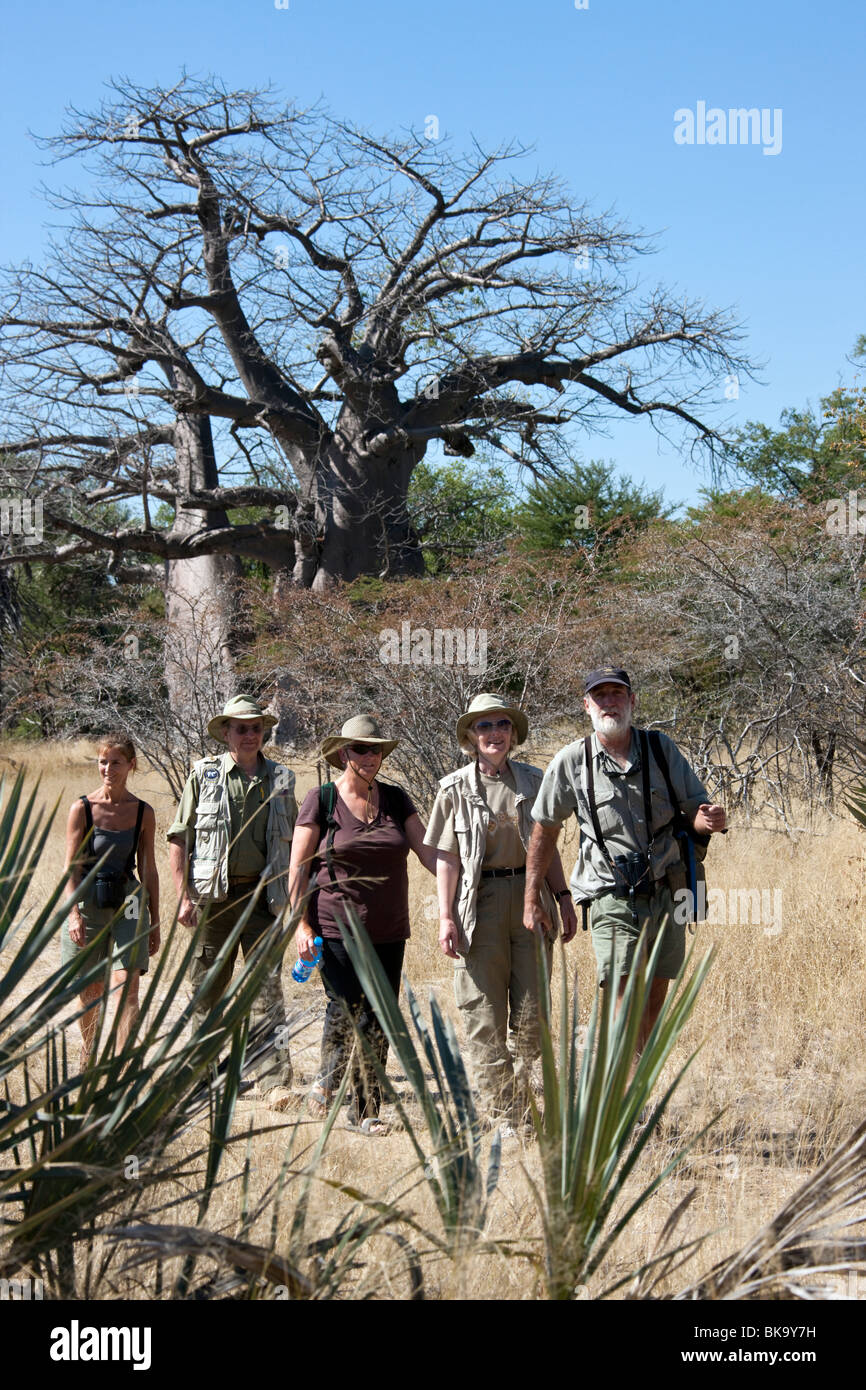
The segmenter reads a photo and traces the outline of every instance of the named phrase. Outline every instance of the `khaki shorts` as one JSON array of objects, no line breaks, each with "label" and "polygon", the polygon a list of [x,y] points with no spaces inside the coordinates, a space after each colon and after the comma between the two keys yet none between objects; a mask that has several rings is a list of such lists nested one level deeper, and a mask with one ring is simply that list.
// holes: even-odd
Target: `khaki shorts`
[{"label": "khaki shorts", "polygon": [[636,898],[639,921],[638,928],[634,926],[630,902],[608,893],[594,900],[590,909],[590,922],[593,946],[596,955],[598,984],[603,986],[607,981],[613,949],[613,969],[617,978],[630,971],[641,931],[647,927],[647,948],[649,957],[660,931],[664,928],[664,936],[653,974],[659,978],[671,979],[677,976],[685,958],[685,924],[675,921],[673,899],[669,888],[663,884],[652,898]]},{"label": "khaki shorts", "polygon": [[[142,886],[133,877],[126,880],[127,900],[120,909],[98,908],[93,900],[93,889],[80,900],[78,906],[85,923],[85,944],[89,945],[93,939],[104,927],[109,926],[96,952],[87,959],[87,968],[112,956],[112,969],[117,970],[147,972],[149,959],[149,915],[147,907],[142,902]],[[76,959],[84,949],[73,942],[69,934],[70,926],[68,920],[62,928],[61,960],[64,965]]]}]

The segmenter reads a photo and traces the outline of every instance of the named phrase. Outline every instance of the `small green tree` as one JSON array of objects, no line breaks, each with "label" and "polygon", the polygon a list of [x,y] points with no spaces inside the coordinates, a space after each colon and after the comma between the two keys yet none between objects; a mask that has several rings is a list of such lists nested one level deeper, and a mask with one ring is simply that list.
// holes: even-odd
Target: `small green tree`
[{"label": "small green tree", "polygon": [[571,474],[532,481],[526,499],[515,511],[515,523],[524,545],[529,550],[598,550],[660,518],[670,517],[673,508],[663,506],[663,492],[647,490],[624,475],[617,476],[612,467],[601,460],[591,460],[587,463],[574,462]]},{"label": "small green tree", "polygon": [[739,474],[760,488],[784,499],[818,503],[866,485],[866,452],[863,434],[864,398],[862,390],[840,388],[821,399],[818,412],[808,405],[803,409],[787,409],[781,413],[779,430],[758,422],[749,422],[736,438],[735,449]]},{"label": "small green tree", "polygon": [[455,561],[483,550],[499,550],[514,527],[513,508],[513,487],[501,467],[491,466],[485,469],[473,468],[461,461],[451,461],[435,468],[423,462],[416,467],[410,484],[408,503],[411,522],[420,541],[428,573],[436,575],[448,572]]}]

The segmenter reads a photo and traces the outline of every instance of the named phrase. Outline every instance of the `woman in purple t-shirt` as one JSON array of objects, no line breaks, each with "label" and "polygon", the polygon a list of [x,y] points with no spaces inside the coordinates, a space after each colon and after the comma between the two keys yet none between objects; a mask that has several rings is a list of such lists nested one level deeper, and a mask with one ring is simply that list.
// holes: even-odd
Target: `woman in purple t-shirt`
[{"label": "woman in purple t-shirt", "polygon": [[[323,938],[321,972],[328,1001],[323,1032],[320,1071],[307,1100],[316,1113],[325,1114],[345,1072],[354,1041],[347,1009],[384,1069],[388,1044],[345,950],[339,923],[350,905],[370,939],[396,997],[398,993],[406,939],[410,936],[407,861],[410,848],[433,874],[438,854],[424,845],[425,828],[410,797],[399,787],[376,781],[384,757],[396,747],[398,741],[385,739],[372,716],[362,715],[345,722],[340,734],[323,742],[321,755],[343,774],[337,778],[334,817],[337,826],[327,863],[328,826],[320,808],[320,789],[313,789],[303,801],[294,831],[288,888],[293,906],[312,888],[296,935],[300,959],[313,959],[315,935]],[[363,1058],[356,1056],[349,1099],[349,1127],[370,1135],[385,1135],[389,1127],[378,1118],[381,1098],[378,1080],[363,1067]]]}]

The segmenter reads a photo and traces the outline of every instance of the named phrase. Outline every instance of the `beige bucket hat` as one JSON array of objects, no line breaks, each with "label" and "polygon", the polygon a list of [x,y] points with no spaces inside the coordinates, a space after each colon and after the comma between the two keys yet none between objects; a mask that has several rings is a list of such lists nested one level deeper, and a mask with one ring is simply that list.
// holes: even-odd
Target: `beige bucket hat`
[{"label": "beige bucket hat", "polygon": [[456,728],[457,739],[460,746],[466,752],[475,754],[476,748],[466,736],[472,724],[480,717],[498,712],[509,716],[516,730],[518,744],[522,744],[528,735],[528,720],[523,712],[498,695],[486,692],[482,692],[473,699],[467,711],[459,718]]},{"label": "beige bucket hat", "polygon": [[208,734],[219,741],[225,742],[226,723],[229,719],[246,720],[261,719],[263,724],[265,741],[269,735],[271,730],[278,722],[277,717],[265,711],[258,702],[247,696],[241,695],[232,698],[225,705],[221,714],[211,719],[208,725]]},{"label": "beige bucket hat", "polygon": [[364,714],[353,717],[343,724],[340,735],[328,736],[321,745],[321,756],[332,766],[343,771],[343,766],[336,754],[339,750],[353,743],[361,743],[380,748],[383,758],[397,747],[399,740],[384,738],[377,722],[371,715]]}]

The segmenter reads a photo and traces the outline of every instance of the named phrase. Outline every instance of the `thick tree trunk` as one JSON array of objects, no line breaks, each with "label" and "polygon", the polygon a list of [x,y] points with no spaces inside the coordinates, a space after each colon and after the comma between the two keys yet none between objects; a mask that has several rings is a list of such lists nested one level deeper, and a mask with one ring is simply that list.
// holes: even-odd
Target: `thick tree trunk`
[{"label": "thick tree trunk", "polygon": [[[317,591],[326,590],[336,580],[350,581],[365,574],[387,577],[423,573],[423,557],[408,515],[407,498],[411,475],[422,451],[406,449],[384,457],[371,456],[356,447],[339,448],[335,440],[329,451],[326,466],[319,480],[318,505],[322,535],[313,587]],[[346,438],[346,428],[344,424],[336,437]]]},{"label": "thick tree trunk", "polygon": [[[209,719],[235,691],[236,682],[233,647],[238,560],[233,556],[214,554],[167,562],[165,674],[173,713],[190,732],[204,727]],[[175,442],[180,496],[219,485],[209,418],[180,416],[176,425]],[[178,506],[171,535],[179,538],[229,523],[226,513]]]}]

